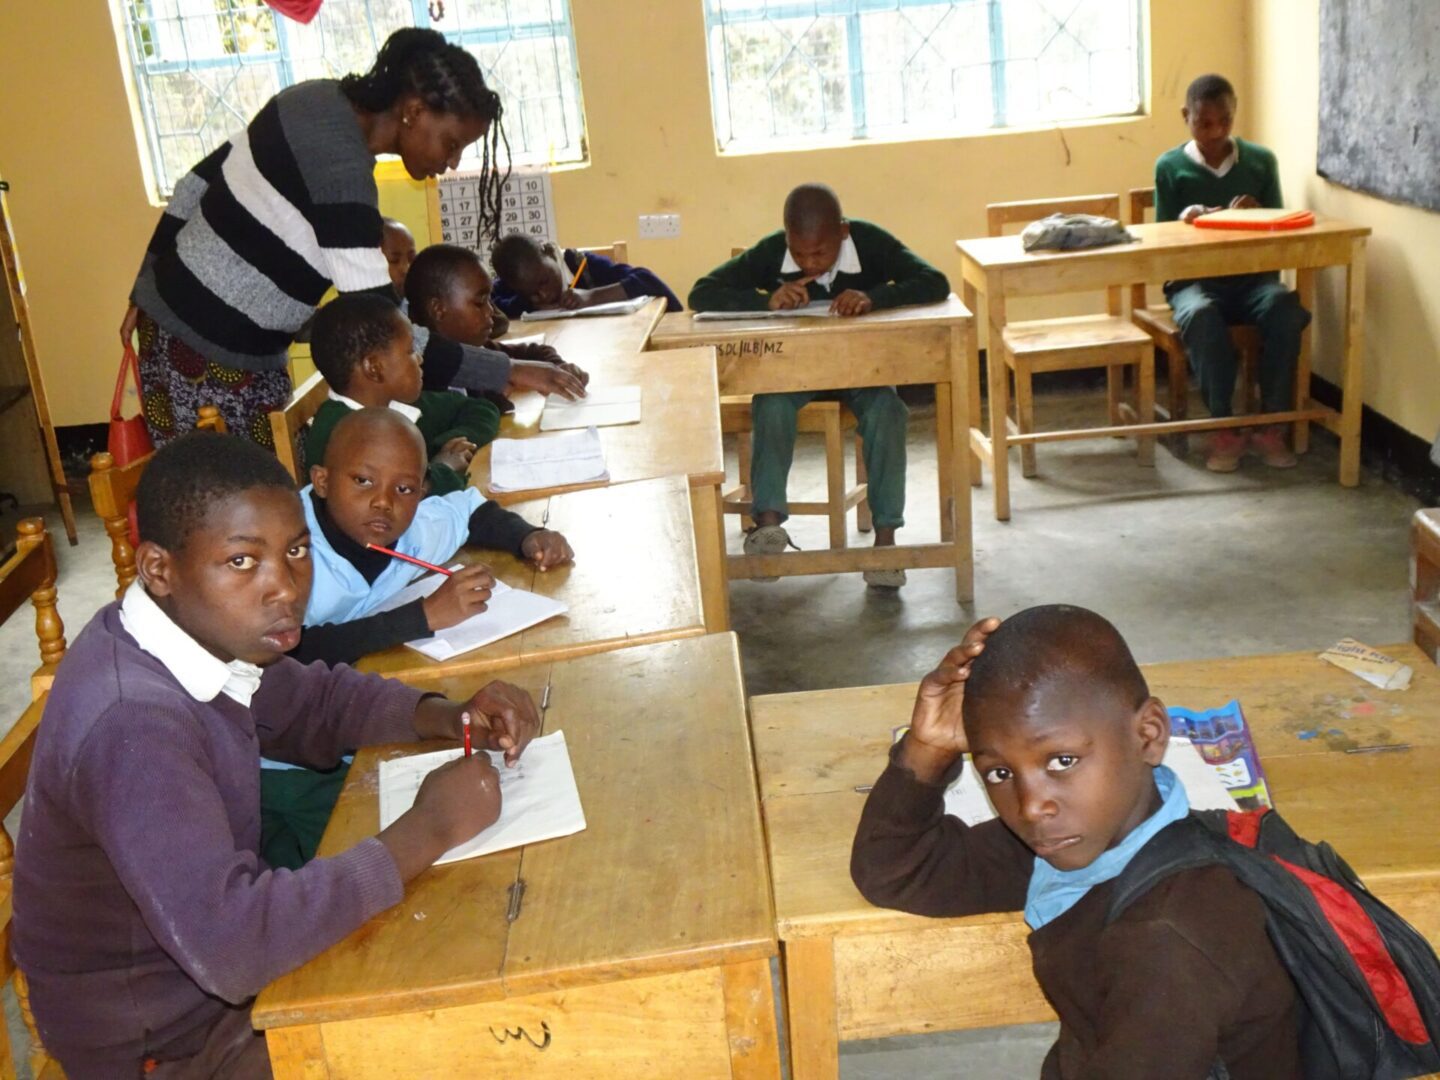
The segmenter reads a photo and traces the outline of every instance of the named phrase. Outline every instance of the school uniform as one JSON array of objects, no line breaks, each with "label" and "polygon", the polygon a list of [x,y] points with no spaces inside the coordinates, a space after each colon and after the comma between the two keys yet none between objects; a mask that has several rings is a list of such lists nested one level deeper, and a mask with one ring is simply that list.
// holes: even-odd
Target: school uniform
[{"label": "school uniform", "polygon": [[16,853],[13,951],[29,982],[30,1001],[43,1043],[73,1080],[140,1075],[146,1059],[170,1063],[202,1053],[218,1025],[229,1023],[267,983],[303,963],[403,898],[403,882],[388,851],[375,837],[297,872],[273,871],[258,855],[260,823],[257,765],[260,753],[315,768],[333,765],[348,747],[416,739],[413,716],[421,694],[395,681],[283,658],[266,668],[217,659],[175,624],[136,581],[121,600],[103,607],[80,633],[59,667],[35,747]]},{"label": "school uniform", "polygon": [[866,803],[852,850],[852,878],[870,902],[934,918],[1022,910],[1032,930],[1029,941],[1035,978],[1060,1019],[1060,1033],[1043,1066],[1041,1080],[1150,1080],[1155,1077],[1203,1080],[1219,1060],[1232,1080],[1300,1080],[1298,1006],[1295,988],[1267,936],[1265,903],[1224,868],[1212,866],[1181,872],[1158,883],[1109,925],[1105,924],[1115,880],[1145,843],[1169,823],[1189,814],[1183,787],[1167,767],[1155,769],[1162,809],[1088,867],[1065,873],[1041,860],[998,819],[972,827],[944,813],[944,788],[959,776],[963,760],[937,785],[926,784],[898,763],[899,743]]},{"label": "school uniform", "polygon": [[[1259,328],[1263,343],[1258,372],[1262,412],[1288,411],[1294,403],[1294,372],[1301,345],[1301,336],[1312,317],[1274,271],[1258,273],[1166,282],[1165,292],[1207,408],[1213,417],[1233,416],[1233,396],[1240,363],[1229,334],[1230,324],[1253,324]],[[1228,207],[1234,197],[1249,194],[1267,209],[1283,207],[1277,160],[1270,149],[1233,137],[1231,154],[1217,166],[1209,166],[1193,140],[1162,155],[1155,165],[1156,221],[1175,221],[1191,205]]]},{"label": "school uniform", "polygon": [[[843,401],[856,416],[867,471],[868,499],[875,526],[889,528],[904,524],[907,409],[893,386],[754,395],[751,484],[755,513],[773,511],[788,517],[786,487],[793,458],[799,408],[818,398]],[[836,264],[806,287],[811,300],[828,300],[851,288],[866,293],[875,309],[942,301],[950,294],[946,277],[879,226],[851,219],[849,237],[843,242]],[[741,311],[765,308],[770,293],[780,284],[803,276],[786,244],[784,232],[779,230],[698,280],[687,300],[694,311]]]},{"label": "school uniform", "polygon": [[[627,297],[651,296],[667,299],[666,311],[681,311],[681,305],[675,294],[649,269],[618,262],[594,253],[584,253],[568,248],[562,252],[562,260],[571,279],[584,261],[585,269],[575,287],[589,289],[619,284],[624,288]],[[519,319],[523,314],[537,309],[530,301],[513,290],[498,276],[493,282],[492,301],[509,319]]]}]

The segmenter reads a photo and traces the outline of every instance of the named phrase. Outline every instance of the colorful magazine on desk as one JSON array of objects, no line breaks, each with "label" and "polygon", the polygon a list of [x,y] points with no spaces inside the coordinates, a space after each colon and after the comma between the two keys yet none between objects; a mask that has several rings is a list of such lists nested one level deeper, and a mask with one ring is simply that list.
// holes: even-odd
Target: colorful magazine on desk
[{"label": "colorful magazine on desk", "polygon": [[1204,711],[1193,711],[1178,707],[1169,707],[1172,736],[1189,739],[1205,761],[1215,769],[1225,786],[1243,810],[1274,806],[1250,730],[1246,724],[1238,701],[1233,700],[1223,707]]}]

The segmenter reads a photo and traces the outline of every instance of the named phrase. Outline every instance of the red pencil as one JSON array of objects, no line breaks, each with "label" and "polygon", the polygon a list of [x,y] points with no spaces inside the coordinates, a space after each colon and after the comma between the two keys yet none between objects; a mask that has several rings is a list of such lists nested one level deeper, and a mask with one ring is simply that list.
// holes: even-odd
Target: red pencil
[{"label": "red pencil", "polygon": [[453,573],[451,570],[405,554],[371,543],[366,543],[366,548],[413,564],[448,577]]},{"label": "red pencil", "polygon": [[462,714],[463,739],[464,747],[464,756],[469,758],[472,754],[471,720],[469,712]]}]

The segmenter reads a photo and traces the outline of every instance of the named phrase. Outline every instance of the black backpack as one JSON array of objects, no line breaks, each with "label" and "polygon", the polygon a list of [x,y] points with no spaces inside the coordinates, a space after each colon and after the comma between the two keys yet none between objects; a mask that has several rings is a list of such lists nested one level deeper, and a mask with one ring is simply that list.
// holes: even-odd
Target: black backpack
[{"label": "black backpack", "polygon": [[[1280,959],[1294,981],[1301,1002],[1300,1053],[1305,1080],[1397,1080],[1440,1071],[1440,961],[1423,936],[1372,894],[1328,843],[1313,844],[1298,837],[1277,813],[1263,809],[1249,812],[1197,811],[1163,829],[1135,856],[1117,880],[1107,918],[1110,923],[1159,881],[1180,871],[1219,863],[1262,898],[1267,908],[1267,931]],[[1209,1075],[1218,1079],[1228,1075],[1220,1062]]]}]

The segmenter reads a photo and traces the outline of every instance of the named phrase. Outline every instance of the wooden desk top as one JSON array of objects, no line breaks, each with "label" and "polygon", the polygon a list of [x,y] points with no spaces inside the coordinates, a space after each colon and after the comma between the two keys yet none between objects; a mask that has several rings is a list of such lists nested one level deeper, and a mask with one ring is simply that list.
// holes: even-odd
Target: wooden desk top
[{"label": "wooden desk top", "polygon": [[[408,886],[403,902],[261,993],[252,1020],[262,1028],[419,1011],[773,956],[777,950],[736,639],[733,634],[718,634],[523,668],[505,676],[539,697],[548,678],[552,689],[544,730],[564,730],[589,827],[573,836],[428,870]],[[368,748],[357,756],[320,849],[322,857],[345,849],[378,831],[377,761],[419,750],[419,746]],[[459,696],[475,689],[475,678],[413,680],[411,684]],[[527,883],[520,917],[507,925],[508,890],[519,875]]]},{"label": "wooden desk top", "polygon": [[575,563],[543,573],[509,553],[464,549],[456,558],[467,564],[485,562],[504,583],[567,603],[570,611],[508,638],[440,663],[402,645],[363,658],[357,668],[399,678],[502,671],[523,664],[546,662],[628,646],[705,633],[688,484],[684,477],[668,477],[605,488],[564,494],[517,504],[512,508],[531,522],[563,533],[576,551]]},{"label": "wooden desk top", "polygon": [[526,322],[518,319],[511,322],[509,331],[502,341],[544,334],[544,343],[558,350],[564,359],[589,370],[589,360],[596,355],[633,354],[642,351],[665,310],[665,299],[655,298],[632,314],[613,316],[598,316]]},{"label": "wooden desk top", "polygon": [[850,318],[801,317],[774,319],[695,321],[695,313],[687,311],[664,314],[649,339],[649,348],[673,348],[714,343],[755,336],[765,337],[890,332],[921,327],[946,326],[967,322],[973,315],[954,294],[938,303],[897,307]]},{"label": "wooden desk top", "polygon": [[[1372,886],[1382,893],[1419,877],[1440,883],[1440,853],[1430,839],[1440,827],[1440,801],[1415,795],[1429,790],[1425,772],[1440,762],[1440,671],[1409,643],[1382,648],[1416,670],[1409,691],[1383,692],[1317,658],[1314,652],[1149,665],[1143,668],[1152,691],[1168,704],[1206,710],[1238,698],[1251,727],[1279,809],[1302,836],[1330,840]],[[782,938],[827,934],[862,923],[866,932],[938,923],[871,907],[859,895],[848,878],[849,850],[865,796],[853,788],[872,784],[883,768],[892,729],[908,722],[916,684],[894,685],[755,697],[751,701],[752,726],[769,843],[778,923]],[[1407,742],[1415,749],[1377,754],[1344,754],[1347,747]],[[1016,914],[975,916],[966,921],[1012,921]]]},{"label": "wooden desk top", "polygon": [[[719,485],[725,477],[720,427],[718,386],[714,348],[696,348],[668,354],[662,361],[645,353],[605,356],[592,373],[592,386],[639,384],[642,388],[642,421],[635,424],[599,428],[612,485],[667,476],[686,476],[692,487]],[[470,482],[498,502],[509,505],[566,491],[606,486],[607,482],[576,485],[538,491],[492,493],[488,487],[491,445],[478,451],[469,470]],[[528,438],[538,436],[543,397],[530,391],[516,397],[516,412],[502,420],[500,438]]]}]

